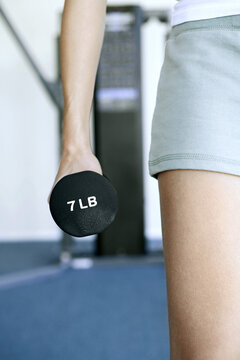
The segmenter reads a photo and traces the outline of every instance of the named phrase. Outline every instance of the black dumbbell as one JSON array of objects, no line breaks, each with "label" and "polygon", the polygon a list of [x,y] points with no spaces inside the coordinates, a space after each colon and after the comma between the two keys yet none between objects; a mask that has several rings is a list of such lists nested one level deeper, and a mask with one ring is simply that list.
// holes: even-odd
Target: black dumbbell
[{"label": "black dumbbell", "polygon": [[66,175],[57,182],[52,191],[49,202],[50,210],[52,216],[56,224],[65,232],[76,237],[81,237],[100,233],[108,227],[112,223],[116,216],[118,209],[118,195],[116,190],[107,176],[88,170]]}]

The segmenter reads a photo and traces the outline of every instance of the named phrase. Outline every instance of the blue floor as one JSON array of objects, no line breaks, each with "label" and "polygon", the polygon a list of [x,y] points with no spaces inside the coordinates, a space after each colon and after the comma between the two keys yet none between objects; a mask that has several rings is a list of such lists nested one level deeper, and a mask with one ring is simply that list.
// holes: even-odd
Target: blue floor
[{"label": "blue floor", "polygon": [[8,286],[0,284],[0,360],[169,360],[169,347],[167,301],[164,262],[153,264],[117,265],[105,266],[95,265],[89,269],[61,269],[54,274],[14,283]]}]

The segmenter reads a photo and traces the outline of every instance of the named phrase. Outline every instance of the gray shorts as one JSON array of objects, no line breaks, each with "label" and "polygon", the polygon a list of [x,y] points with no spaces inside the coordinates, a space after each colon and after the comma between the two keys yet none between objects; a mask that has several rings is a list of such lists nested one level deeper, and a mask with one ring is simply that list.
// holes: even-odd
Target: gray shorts
[{"label": "gray shorts", "polygon": [[157,179],[157,174],[162,171],[176,169],[192,169],[207,170],[240,175],[240,14],[209,19],[191,21],[179,24],[171,28],[169,37],[165,45],[165,54],[158,84],[155,107],[152,121],[151,140],[148,163],[149,173],[152,177]]}]

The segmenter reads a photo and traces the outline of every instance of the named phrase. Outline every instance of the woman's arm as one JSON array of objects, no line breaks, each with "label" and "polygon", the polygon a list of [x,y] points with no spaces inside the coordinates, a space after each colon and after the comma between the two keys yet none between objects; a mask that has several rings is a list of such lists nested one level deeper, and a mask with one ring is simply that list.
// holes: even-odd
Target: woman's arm
[{"label": "woman's arm", "polygon": [[61,74],[63,88],[64,102],[64,114],[61,158],[58,170],[47,200],[49,204],[52,189],[60,179],[66,175],[82,171],[88,170],[97,172],[102,175],[103,173],[100,163],[92,151],[90,139],[90,115],[96,76],[104,35],[107,0],[65,0],[62,19],[60,42]]},{"label": "woman's arm", "polygon": [[107,0],[66,0],[63,11],[60,43],[61,71],[64,99],[64,119],[63,128],[62,153],[74,153],[86,148],[90,147],[90,115],[97,69],[104,35],[106,8]]}]

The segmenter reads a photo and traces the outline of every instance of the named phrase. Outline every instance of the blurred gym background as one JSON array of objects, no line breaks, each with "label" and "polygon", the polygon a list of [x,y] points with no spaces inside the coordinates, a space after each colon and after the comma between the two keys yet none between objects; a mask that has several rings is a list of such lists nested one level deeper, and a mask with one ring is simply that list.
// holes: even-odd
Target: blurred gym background
[{"label": "blurred gym background", "polygon": [[[64,0],[43,0],[39,2],[27,0],[0,1],[0,42],[1,46],[0,67],[1,74],[0,91],[1,120],[0,125],[0,159],[2,167],[0,182],[0,360],[56,359],[133,360],[169,360],[167,300],[162,242],[158,182],[148,174],[148,154],[150,145],[151,125],[159,76],[163,60],[165,43],[170,29],[170,18],[174,0],[108,1],[104,42],[96,81],[93,106],[91,116],[92,144],[105,172],[109,177],[118,191],[121,202],[120,212],[114,223],[101,234],[76,239],[65,234],[57,227],[50,214],[47,198],[57,172],[60,158],[62,103],[59,61],[59,37]],[[117,146],[120,151],[113,151],[113,144]]]}]

